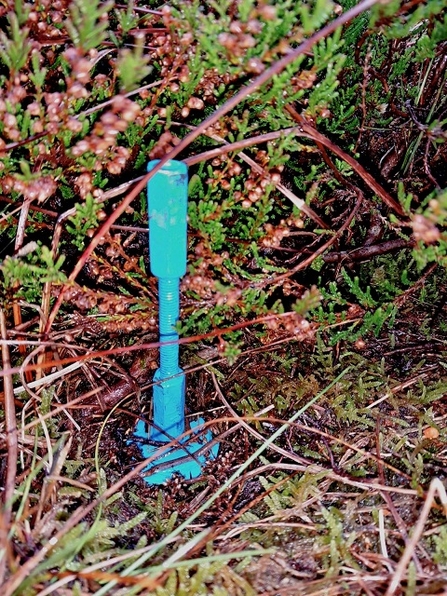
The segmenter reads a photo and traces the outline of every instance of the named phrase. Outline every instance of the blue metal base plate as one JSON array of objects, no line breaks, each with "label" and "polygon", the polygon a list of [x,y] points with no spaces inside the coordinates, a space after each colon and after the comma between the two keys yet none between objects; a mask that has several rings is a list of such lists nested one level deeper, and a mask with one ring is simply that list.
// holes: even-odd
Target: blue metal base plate
[{"label": "blue metal base plate", "polygon": [[[190,435],[180,441],[185,447],[175,446],[165,451],[142,471],[144,479],[148,484],[155,485],[162,484],[176,474],[180,474],[186,479],[192,479],[201,475],[203,465],[216,457],[219,449],[219,443],[211,444],[207,452],[195,455],[199,450],[212,441],[212,435],[210,431],[201,431],[204,422],[203,418],[191,422]],[[163,443],[152,444],[148,442],[144,443],[140,440],[148,441],[148,432],[145,422],[141,420],[137,423],[134,433],[135,441],[128,442],[137,444],[144,458],[155,456]],[[197,434],[197,440],[192,440]]]}]

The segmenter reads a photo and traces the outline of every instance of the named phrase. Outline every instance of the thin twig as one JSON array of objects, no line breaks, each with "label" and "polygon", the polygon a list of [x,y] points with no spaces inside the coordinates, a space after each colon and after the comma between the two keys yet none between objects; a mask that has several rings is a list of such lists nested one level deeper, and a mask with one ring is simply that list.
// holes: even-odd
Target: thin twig
[{"label": "thin twig", "polygon": [[[19,220],[17,225],[17,229],[14,248],[15,253],[19,252],[23,245],[25,236],[26,224],[29,212],[29,209],[32,201],[29,199],[25,199],[21,208]],[[22,325],[22,315],[20,306],[15,300],[12,305],[14,322],[15,326],[18,327]],[[25,346],[19,347],[19,351],[22,357],[26,355],[26,350]],[[26,377],[28,382],[32,381],[32,376],[30,372],[26,372]],[[20,284],[17,282],[14,289],[18,289]]]},{"label": "thin twig", "polygon": [[[300,128],[295,127],[272,132],[230,143],[218,135],[205,133],[211,138],[217,142],[222,143],[223,146],[182,160],[189,166],[202,161],[211,159],[216,156],[235,151],[261,143],[283,137],[290,134],[295,134],[300,135]],[[311,219],[315,221],[322,229],[329,229],[329,226],[301,199],[280,183],[274,181],[269,174],[257,163],[242,151],[237,156],[250,166],[254,170],[260,174],[272,185],[285,196]]]},{"label": "thin twig", "polygon": [[284,137],[288,135],[299,133],[299,127],[291,127],[289,128],[242,139],[232,143],[229,143],[219,136],[214,134],[208,134],[208,136],[217,142],[225,144],[223,147],[219,147],[188,157],[183,160],[189,167],[203,161],[207,161],[225,154],[231,152],[239,151],[245,148],[248,148],[261,143],[264,143]]},{"label": "thin twig", "polygon": [[[335,442],[352,450],[368,459],[372,459],[376,461],[379,459],[376,454],[370,453],[340,438],[313,427],[303,425],[294,421],[290,426],[305,432],[312,433]],[[248,425],[246,421],[250,421],[254,418],[245,416],[243,420],[231,407],[223,395],[214,373],[210,370],[215,388],[220,398],[229,410],[236,421],[240,424],[261,442],[265,442],[266,438]],[[285,450],[272,443],[269,448],[301,464],[310,465],[316,470],[325,471],[330,474],[333,473],[322,466],[312,464],[307,460]],[[382,462],[382,465],[393,472],[410,480],[409,476],[386,462]],[[367,482],[360,485],[363,487],[367,486],[369,487],[373,486],[378,489],[389,490],[385,484]],[[268,417],[263,420],[272,424],[283,424],[284,420],[273,417]],[[418,494],[413,490],[409,491],[404,489],[407,494]],[[337,474],[337,479],[343,478],[342,483],[347,479]],[[355,485],[359,486],[359,482]]]},{"label": "thin twig", "polygon": [[303,132],[307,136],[314,139],[316,143],[320,143],[326,147],[351,166],[354,170],[386,205],[396,213],[405,217],[405,213],[401,205],[394,200],[391,196],[374,178],[361,164],[350,155],[344,151],[306,122],[303,119],[290,105],[284,107],[289,113],[301,126]]},{"label": "thin twig", "polygon": [[351,224],[361,205],[364,198],[363,194],[359,189],[355,189],[358,198],[356,204],[346,221],[340,228],[328,241],[318,248],[306,259],[285,273],[258,283],[257,286],[262,287],[267,284],[275,284],[287,279],[294,275],[296,273],[308,267],[317,257],[321,255],[333,244],[338,240],[343,232],[348,229]]},{"label": "thin twig", "polygon": [[[213,371],[210,372],[214,386],[219,398],[237,422],[253,436],[262,442],[266,439],[264,436],[253,428],[241,417],[237,413],[231,406],[224,396]],[[311,465],[312,462],[292,452],[290,452],[272,443],[270,449],[289,459],[296,462],[301,465],[307,466]],[[305,471],[305,466],[301,471]]]},{"label": "thin twig", "polygon": [[435,478],[431,481],[429,489],[425,498],[425,502],[411,538],[406,546],[405,550],[396,568],[395,572],[386,592],[384,596],[392,596],[398,588],[409,562],[412,557],[418,542],[422,535],[425,523],[428,517],[434,501],[435,494],[438,493],[440,499],[443,506],[444,512],[447,517],[447,496],[445,488],[440,479]]},{"label": "thin twig", "polygon": [[[0,559],[0,586],[3,583],[6,570],[6,561],[8,550],[8,536],[12,513],[12,503],[14,495],[17,467],[18,450],[16,418],[12,376],[9,374],[5,374],[4,381],[4,398],[6,439],[7,447],[7,463],[6,478],[3,496],[3,505],[2,517],[0,525],[0,550],[3,551],[3,555]],[[2,345],[2,356],[3,368],[6,370],[10,368],[10,357],[8,345]],[[0,332],[2,339],[7,340],[7,335],[6,318],[3,310],[1,308],[0,313]]]},{"label": "thin twig", "polygon": [[[390,494],[386,492],[380,491],[380,495],[384,500],[401,534],[405,544],[407,545],[409,540],[407,530],[404,523],[395,506]],[[379,479],[382,484],[385,484],[385,478],[383,461],[381,452],[380,431],[380,416],[376,423],[376,431],[375,435],[376,441],[376,452],[378,473]],[[380,541],[383,556],[388,559],[384,521],[384,517],[383,508],[379,508],[379,519]],[[422,565],[414,552],[413,559],[418,573],[422,573]]]},{"label": "thin twig", "polygon": [[[258,324],[262,324],[272,321],[276,321],[296,316],[295,312],[292,311],[284,313],[277,313],[273,315],[265,315],[248,321],[244,321],[224,328],[217,328],[209,332],[187,337],[184,337],[174,341],[166,342],[162,345],[183,345],[221,336],[231,332],[246,328]],[[57,361],[45,362],[41,364],[27,365],[26,369],[32,371],[41,368],[50,368],[57,364],[61,366],[75,362],[88,360],[96,357],[100,357],[156,348],[160,348],[160,341],[138,344],[91,352],[73,357],[65,357]],[[58,347],[59,343],[48,341],[23,341],[19,340],[6,342],[12,345],[19,345],[20,343],[41,346],[53,346]],[[4,370],[0,370],[0,379],[7,373],[12,374],[22,373],[26,367],[21,366]],[[80,346],[67,344],[71,348],[88,350]],[[0,345],[6,341],[0,340]]]},{"label": "thin twig", "polygon": [[362,246],[349,251],[333,252],[323,257],[324,261],[327,263],[333,263],[344,262],[349,263],[353,261],[362,261],[369,260],[376,256],[381,255],[400,250],[411,248],[415,247],[415,242],[411,240],[406,240],[398,238],[380,243],[366,246]]}]

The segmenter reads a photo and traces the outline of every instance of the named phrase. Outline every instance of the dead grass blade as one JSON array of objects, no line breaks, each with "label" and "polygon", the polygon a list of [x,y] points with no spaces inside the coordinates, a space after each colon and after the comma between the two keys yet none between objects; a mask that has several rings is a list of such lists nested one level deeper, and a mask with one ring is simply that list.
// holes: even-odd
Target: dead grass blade
[{"label": "dead grass blade", "polygon": [[425,498],[425,502],[411,538],[408,543],[402,556],[397,566],[394,574],[386,592],[384,596],[393,596],[400,584],[408,564],[414,553],[418,542],[422,535],[424,527],[434,502],[436,492],[438,495],[442,504],[444,512],[447,517],[447,496],[445,488],[441,481],[437,478],[433,478],[430,484],[429,489]]},{"label": "dead grass blade", "polygon": [[[0,525],[0,586],[3,582],[6,571],[7,552],[9,552],[8,541],[8,537],[12,514],[12,505],[14,494],[17,470],[18,448],[16,417],[12,376],[6,373],[4,380],[5,427],[6,431],[7,455],[7,465],[6,478],[3,496],[3,508]],[[4,369],[10,369],[10,361],[9,346],[5,343],[2,347],[2,360]],[[0,333],[3,340],[7,340],[7,331],[5,314],[2,308],[0,311]]]}]

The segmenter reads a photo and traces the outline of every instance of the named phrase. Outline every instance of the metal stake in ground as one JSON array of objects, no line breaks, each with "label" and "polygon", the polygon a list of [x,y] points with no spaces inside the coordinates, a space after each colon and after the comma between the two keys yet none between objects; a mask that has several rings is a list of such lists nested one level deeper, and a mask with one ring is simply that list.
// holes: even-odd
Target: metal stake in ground
[{"label": "metal stake in ground", "polygon": [[[153,402],[153,422],[148,431],[143,421],[138,422],[134,435],[145,458],[153,456],[159,448],[177,437],[181,444],[164,453],[144,470],[145,474],[153,469],[153,473],[144,477],[149,484],[160,484],[177,473],[188,479],[201,475],[203,464],[217,455],[219,444],[213,444],[206,454],[195,454],[212,440],[211,432],[199,432],[204,420],[191,421],[189,437],[179,439],[186,429],[185,416],[185,377],[179,365],[179,355],[178,334],[175,328],[179,318],[179,289],[180,279],[186,273],[187,251],[187,190],[188,186],[187,167],[183,162],[171,160],[148,182],[148,200],[150,267],[153,274],[158,278],[159,296],[160,366],[154,375]],[[158,160],[148,163],[148,172],[153,169]]]}]

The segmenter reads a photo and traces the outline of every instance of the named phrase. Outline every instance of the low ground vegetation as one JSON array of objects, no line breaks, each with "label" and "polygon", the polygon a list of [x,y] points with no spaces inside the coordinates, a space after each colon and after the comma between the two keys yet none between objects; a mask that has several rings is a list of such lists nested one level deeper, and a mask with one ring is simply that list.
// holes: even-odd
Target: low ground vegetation
[{"label": "low ground vegetation", "polygon": [[[187,0],[136,2],[64,0],[33,2],[0,2],[0,283],[2,295],[0,326],[3,363],[0,437],[3,506],[0,527],[0,582],[4,596],[241,594],[345,595],[443,594],[447,583],[446,409],[447,161],[447,11],[442,0],[341,1]],[[220,443],[219,455],[196,481],[175,478],[161,487],[150,487],[138,472],[142,454],[128,442],[138,417],[150,417],[151,380],[157,365],[157,284],[148,267],[146,169],[149,159],[183,159],[189,166],[188,271],[182,281],[181,360],[187,376],[187,416],[204,415]]]}]

